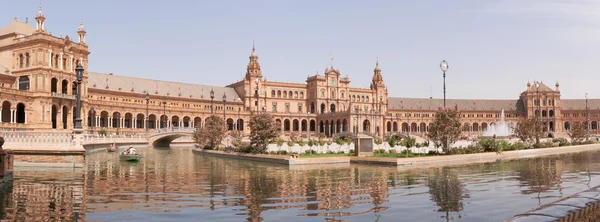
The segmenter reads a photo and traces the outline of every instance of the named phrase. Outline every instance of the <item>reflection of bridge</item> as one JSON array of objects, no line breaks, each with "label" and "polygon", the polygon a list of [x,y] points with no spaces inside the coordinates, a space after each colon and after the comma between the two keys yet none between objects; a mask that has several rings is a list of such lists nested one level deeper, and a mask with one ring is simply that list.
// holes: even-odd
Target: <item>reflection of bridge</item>
[{"label": "reflection of bridge", "polygon": [[179,128],[163,128],[159,129],[149,132],[148,137],[148,144],[154,147],[168,147],[171,143],[174,140],[182,137],[193,136],[194,132],[195,132],[195,128],[191,127],[183,127]]}]

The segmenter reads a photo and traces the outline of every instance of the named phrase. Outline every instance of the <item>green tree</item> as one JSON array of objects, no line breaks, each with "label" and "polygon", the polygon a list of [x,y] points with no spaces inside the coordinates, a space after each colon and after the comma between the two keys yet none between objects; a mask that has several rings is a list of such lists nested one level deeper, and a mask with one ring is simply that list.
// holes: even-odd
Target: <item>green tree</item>
[{"label": "green tree", "polygon": [[196,130],[194,134],[194,138],[195,142],[202,146],[209,145],[214,149],[219,144],[226,135],[227,131],[224,123],[223,118],[215,115],[211,115],[206,121],[204,127]]},{"label": "green tree", "polygon": [[539,144],[540,140],[540,139],[543,135],[543,124],[536,118],[524,118],[519,121],[518,126],[518,127],[513,130],[513,134],[520,139],[525,143],[536,142],[534,143]]},{"label": "green tree", "polygon": [[261,153],[266,151],[268,144],[274,142],[279,136],[279,129],[276,124],[271,115],[267,114],[260,114],[252,116],[252,117],[249,123],[250,131],[250,142],[253,147],[255,152]]},{"label": "green tree", "polygon": [[586,135],[586,132],[585,123],[579,122],[573,122],[568,133],[569,137],[571,138],[571,142],[574,143],[581,143],[584,139]]},{"label": "green tree", "polygon": [[457,174],[453,172],[448,168],[445,167],[441,169],[435,169],[433,173],[428,177],[427,182],[432,201],[434,201],[439,208],[437,212],[444,212],[446,213],[445,217],[448,222],[450,219],[449,212],[459,212],[463,210],[463,199],[471,197],[470,196],[464,186],[458,178]]},{"label": "green tree", "polygon": [[446,108],[438,109],[435,114],[435,118],[429,129],[428,135],[431,139],[440,143],[444,152],[449,154],[450,145],[457,141],[460,137],[462,130],[460,119],[460,113],[457,108],[451,109]]}]

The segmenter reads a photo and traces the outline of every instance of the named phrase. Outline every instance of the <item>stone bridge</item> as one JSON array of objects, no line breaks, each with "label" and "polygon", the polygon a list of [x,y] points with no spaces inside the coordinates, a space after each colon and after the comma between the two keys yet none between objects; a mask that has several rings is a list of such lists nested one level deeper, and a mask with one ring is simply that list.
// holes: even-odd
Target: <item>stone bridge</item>
[{"label": "stone bridge", "polygon": [[195,132],[195,128],[191,127],[184,127],[180,128],[164,128],[153,131],[148,134],[148,145],[155,147],[169,147],[172,141],[182,137],[193,136],[194,132]]}]

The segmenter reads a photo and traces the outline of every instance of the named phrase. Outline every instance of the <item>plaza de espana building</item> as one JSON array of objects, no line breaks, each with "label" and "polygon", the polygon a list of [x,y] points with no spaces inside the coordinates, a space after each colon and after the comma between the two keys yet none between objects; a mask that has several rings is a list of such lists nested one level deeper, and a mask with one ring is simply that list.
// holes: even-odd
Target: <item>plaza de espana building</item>
[{"label": "plaza de espana building", "polygon": [[[257,53],[253,45],[244,79],[227,86],[212,86],[197,84],[170,82],[88,71],[90,49],[85,40],[87,35],[82,22],[79,26],[76,39],[52,35],[45,27],[46,19],[40,6],[33,25],[28,20],[20,21],[16,18],[0,30],[0,128],[4,131],[72,131],[75,117],[77,88],[75,70],[76,64],[81,64],[85,70],[82,83],[82,119],[85,132],[97,132],[103,129],[110,133],[117,131],[121,134],[139,134],[161,127],[201,127],[211,114],[225,116],[228,129],[249,132],[248,122],[253,113],[272,113],[285,135],[296,133],[304,136],[322,133],[330,136],[335,134],[358,131],[373,135],[383,136],[398,132],[410,132],[417,135],[426,133],[434,118],[434,113],[443,103],[443,99],[431,98],[406,98],[389,96],[380,66],[376,62],[372,75],[372,81],[369,88],[354,88],[350,86],[350,79],[339,70],[332,67],[307,78],[305,83],[288,83],[267,81],[261,70]],[[558,81],[553,88],[541,82],[523,84],[525,90],[515,99],[504,100],[460,99],[447,99],[447,105],[461,110],[464,134],[478,135],[497,122],[503,109],[508,123],[513,126],[522,118],[542,118],[547,131],[561,133],[567,132],[574,121],[585,122],[588,113],[591,132],[597,131],[600,111],[600,101],[593,99],[588,101],[587,108],[585,99],[561,99]]]}]

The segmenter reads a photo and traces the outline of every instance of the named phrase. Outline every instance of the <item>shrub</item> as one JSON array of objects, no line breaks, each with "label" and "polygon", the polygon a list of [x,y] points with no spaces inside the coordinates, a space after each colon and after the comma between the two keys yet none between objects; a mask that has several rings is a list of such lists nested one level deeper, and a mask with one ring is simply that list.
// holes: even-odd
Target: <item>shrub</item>
[{"label": "shrub", "polygon": [[316,144],[314,140],[312,139],[308,141],[307,145],[310,147],[317,145]]},{"label": "shrub", "polygon": [[429,147],[430,143],[428,140],[426,141],[424,141],[423,144],[424,147]]},{"label": "shrub", "polygon": [[202,148],[205,150],[213,150],[213,147],[209,145],[206,145]]},{"label": "shrub", "polygon": [[299,142],[298,140],[298,145],[301,145],[299,146],[304,147],[306,144],[306,142],[301,140]]},{"label": "shrub", "polygon": [[287,143],[287,144],[289,147],[293,147],[295,144],[295,143],[293,140],[289,140]]},{"label": "shrub", "polygon": [[332,150],[330,150],[326,152],[328,153],[326,154],[334,154],[336,153]]},{"label": "shrub", "polygon": [[397,153],[396,149],[390,149],[387,151],[391,154],[396,154]]},{"label": "shrub", "polygon": [[306,149],[305,154],[316,154],[316,151],[312,150],[307,150]]},{"label": "shrub", "polygon": [[356,151],[354,149],[350,149],[350,153],[354,153]]},{"label": "shrub", "polygon": [[344,144],[345,140],[344,142],[344,138],[340,137],[335,137],[334,140],[336,143],[336,144],[340,145],[340,146]]},{"label": "shrub", "polygon": [[528,149],[529,147],[528,145],[520,141],[514,143],[510,146],[509,150],[519,150]]},{"label": "shrub", "polygon": [[386,153],[385,149],[376,149],[375,148],[374,153],[383,153],[381,154]]},{"label": "shrub", "polygon": [[278,138],[276,142],[277,146],[279,147],[283,146],[284,142],[285,141],[281,138]]},{"label": "shrub", "polygon": [[282,155],[286,155],[287,153],[287,151],[285,150],[281,150],[277,151],[277,154]]},{"label": "shrub", "polygon": [[552,142],[560,144],[558,145],[561,146],[565,146],[569,145],[569,141],[568,143],[567,139],[563,138],[554,138],[552,141]]},{"label": "shrub", "polygon": [[413,137],[407,137],[403,139],[405,147],[409,148],[415,146],[416,142],[415,138]]},{"label": "shrub", "polygon": [[406,150],[402,150],[401,153],[403,155],[411,155],[412,153],[412,151],[408,149],[404,149]]},{"label": "shrub", "polygon": [[329,146],[332,145],[332,141],[328,141],[325,143]]},{"label": "shrub", "polygon": [[421,148],[422,146],[422,144],[418,143],[415,144],[416,148]]},{"label": "shrub", "polygon": [[346,152],[342,151],[338,151],[338,154],[344,154]]},{"label": "shrub", "polygon": [[108,135],[107,134],[107,133],[106,129],[102,129],[98,131],[98,134],[104,136]]},{"label": "shrub", "polygon": [[388,142],[389,146],[393,148],[394,147],[397,145],[397,137],[393,135],[389,137],[388,138]]},{"label": "shrub", "polygon": [[377,146],[378,145],[382,144],[382,139],[377,137],[374,138],[374,142]]}]

